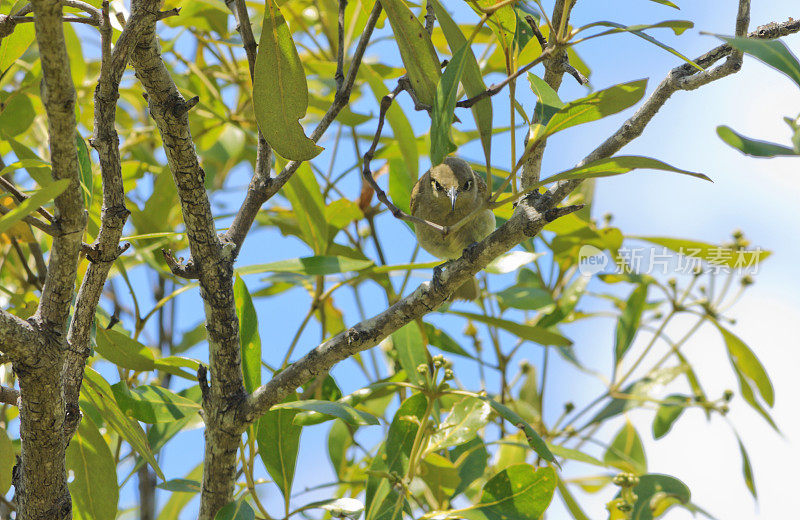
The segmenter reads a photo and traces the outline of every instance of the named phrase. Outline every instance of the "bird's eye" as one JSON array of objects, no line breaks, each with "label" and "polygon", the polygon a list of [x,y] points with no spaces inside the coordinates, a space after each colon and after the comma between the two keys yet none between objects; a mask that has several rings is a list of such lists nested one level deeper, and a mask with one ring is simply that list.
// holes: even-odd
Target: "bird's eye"
[{"label": "bird's eye", "polygon": [[434,180],[433,179],[432,183],[436,190],[442,191],[444,189],[443,187],[438,181]]},{"label": "bird's eye", "polygon": [[473,181],[470,179],[466,181],[463,187],[463,190],[467,191],[470,190],[473,184]]}]

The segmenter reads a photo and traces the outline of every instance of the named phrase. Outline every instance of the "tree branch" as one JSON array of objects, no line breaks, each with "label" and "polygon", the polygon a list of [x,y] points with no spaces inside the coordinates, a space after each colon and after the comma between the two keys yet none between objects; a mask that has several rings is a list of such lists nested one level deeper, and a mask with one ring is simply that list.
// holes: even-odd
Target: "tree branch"
[{"label": "tree branch", "polygon": [[21,394],[20,407],[21,457],[14,474],[19,519],[40,518],[65,519],[71,517],[71,503],[66,479],[64,423],[66,412],[60,378],[65,349],[66,327],[73,295],[83,235],[87,219],[81,193],[75,134],[76,130],[75,107],[76,94],[72,79],[62,24],[62,4],[57,0],[33,0],[34,26],[42,68],[41,98],[46,111],[52,172],[54,180],[67,179],[69,183],[65,191],[55,198],[55,223],[58,228],[50,251],[48,270],[38,309],[30,321],[39,332],[39,347],[32,359],[12,359],[15,373],[19,376]]},{"label": "tree branch", "polygon": [[200,520],[211,520],[220,508],[232,499],[235,480],[236,455],[241,433],[236,426],[241,422],[236,413],[245,397],[241,366],[238,321],[235,311],[232,282],[233,244],[221,241],[217,236],[208,196],[204,184],[204,172],[199,163],[188,122],[188,109],[192,106],[178,91],[161,57],[154,24],[150,24],[144,31],[131,57],[137,77],[145,88],[150,112],[159,130],[180,201],[191,254],[196,268],[205,309],[211,372],[211,386],[204,392],[203,413],[206,424],[203,487],[200,510]]},{"label": "tree branch", "polygon": [[3,355],[16,359],[31,357],[34,351],[34,347],[42,342],[38,332],[30,323],[0,308],[0,345]]},{"label": "tree branch", "polygon": [[[100,229],[96,240],[86,253],[90,262],[77,295],[74,312],[67,338],[70,347],[66,355],[64,374],[64,391],[66,402],[77,407],[86,359],[90,353],[89,338],[96,310],[107,277],[113,263],[128,246],[120,247],[119,243],[129,212],[126,208],[119,149],[119,138],[115,128],[115,119],[120,82],[134,47],[144,29],[156,22],[160,0],[133,0],[129,19],[111,52],[112,27],[110,23],[108,0],[103,1],[100,21],[101,47],[102,51],[100,73],[97,87],[94,94],[94,135],[90,142],[98,153],[102,180],[103,198]],[[74,433],[80,419],[80,414],[73,414],[74,424],[66,424],[68,435]]]}]

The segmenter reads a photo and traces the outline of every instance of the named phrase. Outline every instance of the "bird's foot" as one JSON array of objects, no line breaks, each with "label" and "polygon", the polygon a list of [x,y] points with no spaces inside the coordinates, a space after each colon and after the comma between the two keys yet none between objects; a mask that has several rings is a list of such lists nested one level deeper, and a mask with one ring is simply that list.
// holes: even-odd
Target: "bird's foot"
[{"label": "bird's foot", "polygon": [[437,292],[441,291],[443,283],[442,280],[442,276],[444,269],[446,269],[450,261],[445,262],[445,263],[438,265],[433,268],[432,287]]},{"label": "bird's foot", "polygon": [[463,258],[472,263],[477,260],[478,252],[478,242],[473,242],[465,248],[462,253]]}]

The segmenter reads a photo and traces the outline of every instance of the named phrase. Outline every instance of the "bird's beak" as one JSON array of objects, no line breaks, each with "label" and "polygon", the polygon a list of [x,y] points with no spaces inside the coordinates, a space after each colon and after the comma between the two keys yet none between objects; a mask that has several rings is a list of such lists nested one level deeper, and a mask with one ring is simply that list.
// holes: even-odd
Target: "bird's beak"
[{"label": "bird's beak", "polygon": [[458,189],[457,187],[452,187],[447,190],[447,194],[451,201],[452,212],[453,211],[454,211],[457,198],[459,194]]}]

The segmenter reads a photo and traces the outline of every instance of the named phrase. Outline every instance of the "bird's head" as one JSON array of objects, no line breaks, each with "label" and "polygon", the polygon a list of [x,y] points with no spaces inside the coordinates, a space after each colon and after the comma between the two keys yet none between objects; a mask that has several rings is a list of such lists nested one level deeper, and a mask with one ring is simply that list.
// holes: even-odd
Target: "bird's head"
[{"label": "bird's head", "polygon": [[430,186],[426,188],[430,190],[432,202],[441,213],[469,211],[476,208],[478,201],[478,189],[477,180],[471,167],[466,161],[453,157],[447,157],[443,163],[433,167],[430,171]]}]

